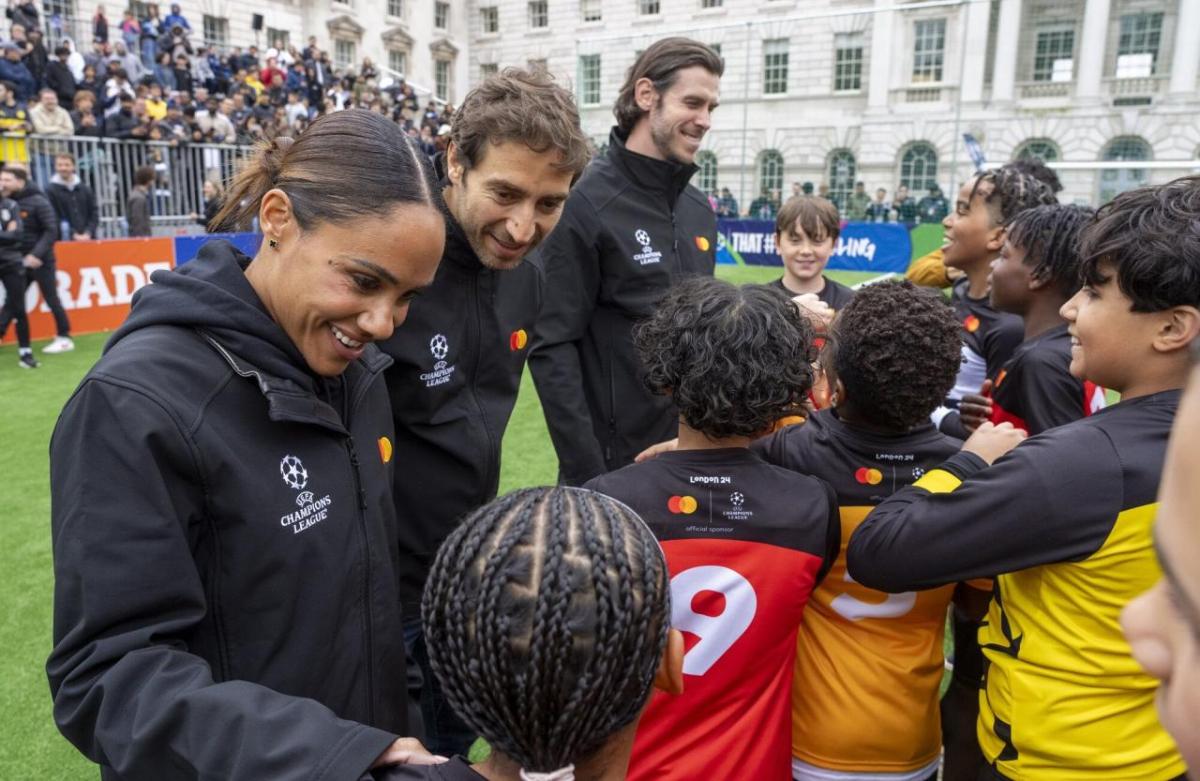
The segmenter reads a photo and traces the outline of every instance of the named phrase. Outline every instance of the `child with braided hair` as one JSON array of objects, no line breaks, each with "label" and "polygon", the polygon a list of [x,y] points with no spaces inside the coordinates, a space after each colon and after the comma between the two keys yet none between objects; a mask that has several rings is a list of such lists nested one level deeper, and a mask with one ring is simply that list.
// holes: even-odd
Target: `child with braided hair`
[{"label": "child with braided hair", "polygon": [[454,711],[492,746],[488,759],[472,767],[459,756],[441,765],[390,767],[363,780],[439,779],[443,781],[618,781],[625,778],[636,725],[653,685],[674,693],[681,691],[683,636],[670,628],[670,603],[667,565],[656,537],[632,509],[598,493],[576,488],[527,488],[502,497],[472,513],[442,545],[428,577],[422,604],[422,618],[432,665]]},{"label": "child with braided hair", "polygon": [[813,382],[814,333],[807,319],[783,291],[764,285],[735,286],[715,279],[697,276],[678,283],[634,334],[649,389],[670,397],[680,413],[679,436],[671,451],[592,480],[588,486],[628,504],[643,517],[663,544],[671,574],[672,626],[684,632],[689,644],[683,665],[684,691],[678,696],[654,696],[639,726],[628,778],[632,781],[690,781],[694,779],[785,779],[790,777],[791,688],[797,635],[809,597],[837,557],[841,538],[836,499],[828,483],[768,464],[748,446],[804,400]]}]

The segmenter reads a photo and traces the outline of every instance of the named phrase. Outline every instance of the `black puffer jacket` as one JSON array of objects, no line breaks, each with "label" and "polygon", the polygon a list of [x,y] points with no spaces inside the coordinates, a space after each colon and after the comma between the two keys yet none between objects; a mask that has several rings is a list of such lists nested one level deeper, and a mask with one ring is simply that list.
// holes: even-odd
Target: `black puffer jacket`
[{"label": "black puffer jacket", "polygon": [[103,768],[104,779],[357,779],[406,725],[405,663],[397,588],[395,515],[392,497],[391,416],[382,373],[390,361],[373,347],[334,381],[313,376],[290,340],[268,315],[242,272],[249,258],[217,240],[179,271],[156,273],[134,299],[132,313],[66,405],[51,441],[52,531],[55,572],[54,650],[47,664],[57,724],[68,739]]},{"label": "black puffer jacket", "polygon": [[715,215],[702,192],[687,184],[697,167],[649,158],[626,149],[624,137],[614,129],[607,153],[592,163],[572,191],[560,222],[537,258],[545,270],[544,303],[535,330],[536,337],[529,361],[560,464],[560,481],[577,486],[600,474],[628,464],[646,446],[676,436],[678,415],[668,399],[652,395],[641,382],[641,366],[632,342],[632,328],[648,316],[673,283],[688,275],[713,275],[717,235]]}]

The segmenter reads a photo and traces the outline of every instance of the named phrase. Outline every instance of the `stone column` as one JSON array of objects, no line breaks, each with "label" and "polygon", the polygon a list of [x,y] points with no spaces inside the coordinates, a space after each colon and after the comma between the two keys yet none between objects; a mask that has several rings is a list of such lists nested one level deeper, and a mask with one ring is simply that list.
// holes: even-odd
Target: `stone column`
[{"label": "stone column", "polygon": [[1077,99],[1096,100],[1101,99],[1102,79],[1106,52],[1111,0],[1087,0],[1084,15],[1082,34],[1076,48],[1076,95]]},{"label": "stone column", "polygon": [[1176,31],[1169,87],[1169,92],[1173,97],[1196,99],[1197,77],[1200,72],[1200,0],[1180,0],[1178,17],[1176,21]]},{"label": "stone column", "polygon": [[966,27],[965,36],[960,39],[967,46],[963,62],[963,72],[960,76],[960,99],[965,102],[978,102],[982,100],[990,17],[990,3],[985,0],[979,0],[970,3],[962,13]]},{"label": "stone column", "polygon": [[[871,44],[871,59],[869,73],[868,107],[872,109],[885,109],[890,101],[889,91],[894,70],[901,70],[893,60],[893,43],[896,12],[892,10],[881,10],[872,15]],[[876,8],[890,8],[893,4],[892,0],[876,0]]]},{"label": "stone column", "polygon": [[1001,0],[994,59],[992,86],[992,102],[1012,102],[1014,95],[1017,54],[1021,31],[1021,0]]}]

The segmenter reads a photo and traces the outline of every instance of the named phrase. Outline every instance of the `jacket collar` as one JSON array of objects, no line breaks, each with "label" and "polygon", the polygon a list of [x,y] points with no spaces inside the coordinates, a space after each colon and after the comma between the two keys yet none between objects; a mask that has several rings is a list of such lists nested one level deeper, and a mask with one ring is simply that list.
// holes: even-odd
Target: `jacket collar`
[{"label": "jacket collar", "polygon": [[438,183],[438,205],[443,215],[446,227],[445,246],[442,258],[443,263],[448,262],[461,269],[470,272],[489,271],[479,259],[460,224],[450,210],[443,193],[451,184],[448,177],[446,154],[440,151],[434,157],[432,163]]},{"label": "jacket collar", "polygon": [[608,157],[625,175],[643,189],[659,193],[667,198],[669,205],[674,205],[698,169],[696,165],[652,158],[630,150],[626,147],[627,135],[623,133],[615,126],[610,133]]}]

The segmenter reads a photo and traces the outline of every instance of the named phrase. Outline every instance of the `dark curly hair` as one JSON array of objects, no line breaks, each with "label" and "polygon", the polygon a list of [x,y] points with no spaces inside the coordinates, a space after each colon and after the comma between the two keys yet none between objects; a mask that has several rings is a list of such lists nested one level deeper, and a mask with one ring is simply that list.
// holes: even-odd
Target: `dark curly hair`
[{"label": "dark curly hair", "polygon": [[1061,181],[1054,170],[1047,165],[1040,157],[1026,157],[1009,162],[1007,166],[1028,174],[1041,181],[1049,187],[1055,195],[1064,189]]},{"label": "dark curly hair", "polygon": [[1156,312],[1183,305],[1200,307],[1200,174],[1175,179],[1164,185],[1137,189],[1123,193],[1098,210],[1095,221],[1081,233],[1082,282],[1093,287],[1104,284],[1115,273],[1119,289],[1132,301],[1132,312]]},{"label": "dark curly hair", "polygon": [[982,185],[991,184],[991,190],[983,195],[983,201],[989,206],[995,225],[1006,225],[1021,211],[1041,205],[1054,204],[1058,202],[1053,190],[1042,180],[1014,165],[1010,164],[985,171],[976,177],[971,192],[971,201],[979,194]]},{"label": "dark curly hair", "polygon": [[611,736],[641,715],[665,647],[670,623],[669,573],[660,545],[649,528],[629,507],[599,493],[566,486],[515,491],[473,512],[442,545],[430,571],[422,602],[422,619],[431,664],[454,711],[496,749],[528,771],[550,773],[593,755]]},{"label": "dark curly hair", "polygon": [[1081,287],[1080,271],[1079,238],[1082,231],[1095,217],[1095,211],[1089,207],[1057,204],[1037,206],[1019,213],[1007,227],[1007,240],[1014,246],[1022,248],[1025,253],[1025,264],[1030,267],[1032,279],[1055,285],[1062,297],[1071,298]]},{"label": "dark curly hair", "polygon": [[839,313],[834,325],[836,347],[834,365],[847,397],[857,413],[867,422],[897,432],[906,432],[927,420],[953,386],[961,364],[961,326],[949,304],[935,291],[917,287],[907,280],[890,280],[863,287]]},{"label": "dark curly hair", "polygon": [[670,396],[688,426],[713,438],[760,435],[799,405],[813,383],[814,332],[795,304],[777,288],[764,285],[737,286],[708,277],[691,277],[675,285],[657,307],[654,316],[635,327],[634,338],[644,369],[644,383],[652,392]]}]

